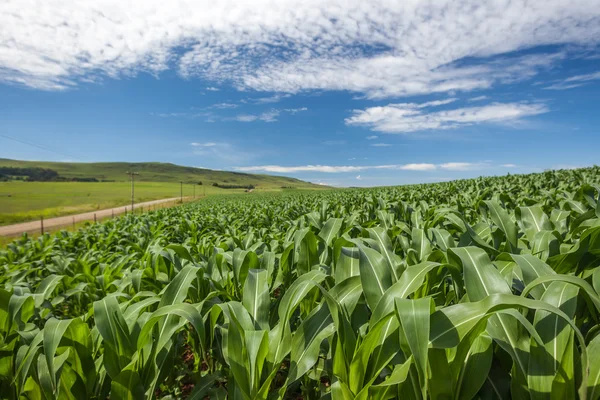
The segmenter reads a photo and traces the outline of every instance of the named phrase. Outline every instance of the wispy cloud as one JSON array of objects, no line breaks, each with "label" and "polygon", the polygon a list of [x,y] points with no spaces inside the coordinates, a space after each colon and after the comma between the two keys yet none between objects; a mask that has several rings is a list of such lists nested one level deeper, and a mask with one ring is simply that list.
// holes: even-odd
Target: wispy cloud
[{"label": "wispy cloud", "polygon": [[565,90],[580,87],[590,83],[595,80],[600,80],[600,71],[593,73],[588,74],[573,76],[568,78],[562,81],[549,86],[544,88],[550,90]]},{"label": "wispy cloud", "polygon": [[214,87],[206,87],[205,90],[210,91],[218,91],[221,89]]},{"label": "wispy cloud", "polygon": [[183,77],[197,77],[220,86],[227,84],[243,90],[251,89],[279,93],[296,93],[307,90],[346,90],[374,98],[483,89],[501,83],[530,78],[562,58],[554,53],[507,57],[511,52],[543,45],[597,45],[600,39],[600,8],[591,0],[547,0],[541,8],[538,2],[492,2],[473,0],[425,2],[397,2],[349,0],[343,4],[295,0],[239,2],[218,2],[183,0],[167,7],[160,0],[135,0],[125,3],[114,0],[102,2],[66,0],[58,2],[34,0],[27,8],[16,2],[4,3],[0,18],[0,80],[45,90],[64,90],[85,81],[99,81],[147,72],[155,76],[170,68],[176,68]]},{"label": "wispy cloud", "polygon": [[267,104],[280,102],[282,99],[287,98],[291,96],[290,94],[276,94],[274,95],[265,97],[255,98],[251,98],[243,99],[242,102],[246,103],[263,104]]},{"label": "wispy cloud", "polygon": [[383,143],[373,143],[375,144],[370,144],[371,147],[391,147],[392,145],[393,144]]},{"label": "wispy cloud", "polygon": [[264,172],[287,173],[310,172],[335,173],[339,173],[358,172],[368,170],[395,170],[418,171],[433,171],[437,170],[462,171],[481,169],[491,167],[486,163],[450,162],[441,164],[423,163],[397,164],[362,166],[351,165],[341,166],[319,165],[288,166],[271,165],[239,167],[235,170],[247,172]]},{"label": "wispy cloud", "polygon": [[378,138],[380,136],[374,135],[370,135],[372,136],[367,136],[366,139],[369,140],[374,140]]},{"label": "wispy cloud", "polygon": [[546,105],[539,103],[494,103],[479,107],[469,107],[439,111],[425,110],[440,103],[429,102],[421,104],[407,103],[391,104],[381,107],[371,107],[364,110],[354,110],[353,115],[345,120],[348,125],[366,126],[373,130],[388,133],[403,133],[430,130],[450,129],[470,125],[482,123],[498,123],[518,120],[524,117],[536,115],[548,112]]},{"label": "wispy cloud", "polygon": [[273,122],[277,121],[277,117],[280,115],[280,111],[275,109],[270,110],[259,114],[242,114],[235,117],[233,119],[240,122],[249,122],[258,121],[269,122]]},{"label": "wispy cloud", "polygon": [[262,113],[258,114],[242,114],[235,117],[232,119],[241,122],[249,122],[258,121],[269,122],[273,122],[277,121],[279,116],[283,113],[295,114],[302,111],[306,111],[307,109],[305,106],[304,108],[286,109],[271,109]]},{"label": "wispy cloud", "polygon": [[237,108],[238,106],[238,104],[228,102],[225,102],[221,103],[217,103],[207,108],[220,109],[230,109]]},{"label": "wispy cloud", "polygon": [[249,152],[241,149],[227,142],[193,142],[189,144],[191,145],[193,154],[202,158],[205,162],[209,161],[221,163],[225,162],[231,164],[235,164],[249,162],[258,156],[258,152]]},{"label": "wispy cloud", "polygon": [[518,165],[511,163],[507,163],[509,164],[501,164],[500,166],[504,168],[516,168],[517,166]]},{"label": "wispy cloud", "polygon": [[214,147],[220,145],[214,142],[198,143],[200,142],[193,142],[189,144],[194,147],[205,147],[203,148],[210,147]]},{"label": "wispy cloud", "polygon": [[321,143],[324,145],[345,145],[347,142],[344,140],[328,140]]},{"label": "wispy cloud", "polygon": [[285,108],[281,110],[283,111],[291,114],[295,114],[299,112],[306,111],[309,109],[306,107],[302,107],[300,108]]},{"label": "wispy cloud", "polygon": [[468,99],[469,102],[474,102],[481,101],[489,99],[489,97],[484,95],[480,96],[479,96],[471,98]]}]

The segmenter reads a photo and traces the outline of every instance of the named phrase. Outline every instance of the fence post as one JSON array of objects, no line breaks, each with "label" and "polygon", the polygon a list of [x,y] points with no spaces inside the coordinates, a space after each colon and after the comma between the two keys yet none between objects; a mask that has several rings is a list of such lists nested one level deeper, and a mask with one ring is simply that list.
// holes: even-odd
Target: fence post
[{"label": "fence post", "polygon": [[94,213],[94,223],[96,223],[97,222],[96,213]]},{"label": "fence post", "polygon": [[43,216],[41,216],[41,233],[43,236],[44,232],[44,223]]},{"label": "fence post", "polygon": [[72,219],[73,229],[75,229],[75,219],[74,215]]},{"label": "fence post", "polygon": [[114,219],[114,209],[111,210],[112,214],[112,218]]}]

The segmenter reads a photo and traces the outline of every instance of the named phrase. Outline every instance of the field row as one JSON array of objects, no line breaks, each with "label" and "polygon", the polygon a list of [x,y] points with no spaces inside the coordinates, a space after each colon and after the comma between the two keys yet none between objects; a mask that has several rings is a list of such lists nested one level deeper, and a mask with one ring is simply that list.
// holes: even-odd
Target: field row
[{"label": "field row", "polygon": [[140,399],[144,398],[237,399],[501,399],[600,398],[600,168],[591,168],[403,187],[211,197],[200,203],[120,218],[73,232],[16,241],[0,254],[0,399]]}]

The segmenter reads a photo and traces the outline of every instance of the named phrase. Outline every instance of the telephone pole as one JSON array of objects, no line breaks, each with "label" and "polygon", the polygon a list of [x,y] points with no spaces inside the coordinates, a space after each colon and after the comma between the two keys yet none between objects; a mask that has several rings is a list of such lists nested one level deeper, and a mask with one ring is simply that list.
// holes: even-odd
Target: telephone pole
[{"label": "telephone pole", "polygon": [[135,172],[129,172],[129,171],[125,173],[131,176],[131,210],[132,214],[134,210],[134,177],[135,175],[139,175],[139,173]]}]

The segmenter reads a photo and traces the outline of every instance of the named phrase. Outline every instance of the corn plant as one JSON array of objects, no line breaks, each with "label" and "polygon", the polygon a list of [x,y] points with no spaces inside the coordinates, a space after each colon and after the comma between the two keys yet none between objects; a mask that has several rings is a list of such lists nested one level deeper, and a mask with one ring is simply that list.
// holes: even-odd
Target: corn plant
[{"label": "corn plant", "polygon": [[398,187],[215,197],[176,208],[123,217],[70,232],[16,240],[0,252],[0,398],[5,399],[301,399],[532,399],[600,399],[600,168],[593,168]]}]

